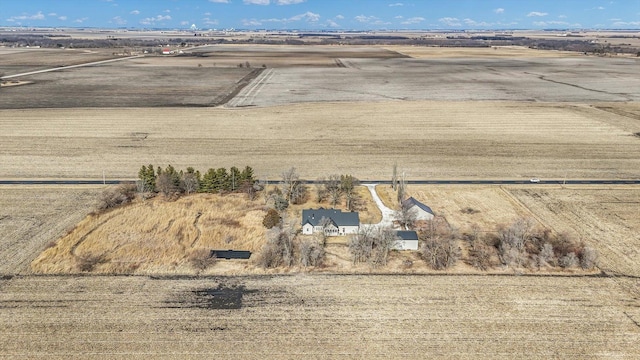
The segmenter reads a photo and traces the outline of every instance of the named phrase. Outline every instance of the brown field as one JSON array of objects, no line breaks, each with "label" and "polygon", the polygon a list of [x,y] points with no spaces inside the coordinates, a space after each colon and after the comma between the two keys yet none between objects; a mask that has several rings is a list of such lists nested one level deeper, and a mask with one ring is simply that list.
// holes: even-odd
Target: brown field
[{"label": "brown field", "polygon": [[[570,272],[515,276],[506,268],[482,274],[461,264],[445,274],[428,269],[415,253],[393,253],[388,267],[374,271],[364,266],[353,267],[343,242],[327,246],[329,269],[291,269],[292,275],[271,275],[244,262],[220,261],[204,273],[251,276],[195,277],[185,261],[186,245],[218,246],[232,236],[231,244],[252,250],[259,246],[259,204],[205,195],[202,201],[184,197],[154,216],[157,203],[152,200],[81,221],[92,210],[101,187],[1,187],[0,198],[0,357],[17,358],[258,358],[540,358],[640,358],[640,330],[638,186],[410,186],[408,191],[462,230],[475,224],[484,229],[527,215],[556,232],[567,232],[597,249],[603,274]],[[352,174],[361,179],[390,179],[394,162],[409,179],[487,179],[569,178],[633,179],[640,178],[640,98],[637,59],[584,57],[509,48],[475,50],[388,48],[380,51],[362,48],[363,59],[352,49],[305,48],[287,60],[274,51],[254,53],[227,46],[221,55],[210,46],[207,57],[142,58],[107,65],[29,76],[21,80],[35,83],[0,89],[0,178],[101,178],[134,179],[142,163],[205,170],[211,167],[252,166],[258,178],[277,180],[282,171],[294,165],[303,179],[313,179],[334,174]],[[143,273],[150,276],[57,276],[32,274],[32,270],[57,273],[75,269],[73,254],[93,251],[117,261],[97,265],[96,272]],[[225,108],[203,107],[218,103],[250,70],[236,65],[249,60],[253,70],[267,60],[272,63]],[[71,59],[54,57],[29,64],[8,53],[0,58],[0,71],[56,66]],[[249,233],[240,231],[228,216],[253,224]],[[414,260],[413,268],[403,269],[402,260]],[[380,214],[369,208],[367,218],[378,219]],[[156,260],[164,251],[169,265]],[[382,197],[392,204],[393,195],[386,191]],[[469,206],[478,212],[471,215],[461,211]],[[136,225],[149,231],[131,233]],[[345,275],[350,272],[389,274]],[[137,216],[116,216],[126,210]]]},{"label": "brown field", "polygon": [[[138,277],[17,277],[0,280],[0,356],[26,358],[140,358],[177,359],[209,357],[255,359],[305,358],[492,359],[503,357],[518,359],[579,359],[636,358],[640,356],[640,309],[639,294],[631,295],[609,278],[587,277],[444,276],[334,275],[195,278],[178,279]],[[637,285],[637,279],[626,279],[624,283]]]},{"label": "brown field", "polygon": [[10,75],[32,71],[92,62],[117,58],[118,56],[113,55],[114,50],[110,49],[50,49],[22,48],[18,49],[14,48],[0,48],[0,72],[4,75]]},{"label": "brown field", "polygon": [[96,187],[41,188],[10,186],[3,186],[0,191],[0,276],[6,274],[30,273],[30,262],[52,242],[64,235],[89,213],[95,205],[96,196],[102,190]]},{"label": "brown field", "polygon": [[[211,167],[252,166],[259,178],[279,179],[282,171],[294,165],[303,178],[313,179],[334,174],[352,174],[361,179],[390,179],[392,165],[396,161],[408,179],[487,178],[604,178],[638,178],[640,166],[640,138],[632,134],[640,131],[640,122],[635,118],[585,105],[496,102],[374,102],[364,106],[360,103],[311,104],[253,109],[198,109],[194,108],[140,109],[66,109],[0,110],[0,178],[101,178],[104,170],[108,178],[135,178],[141,164],[172,165],[178,168],[194,167],[203,171]],[[638,111],[638,104],[622,104],[626,112]],[[610,103],[609,108],[618,108],[618,103]]]}]

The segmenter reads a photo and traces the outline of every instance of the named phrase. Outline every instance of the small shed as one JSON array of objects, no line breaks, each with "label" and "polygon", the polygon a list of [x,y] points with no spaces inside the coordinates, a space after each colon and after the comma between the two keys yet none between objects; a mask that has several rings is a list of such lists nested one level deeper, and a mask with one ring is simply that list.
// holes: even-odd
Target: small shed
[{"label": "small shed", "polygon": [[419,246],[418,245],[418,236],[416,231],[397,231],[396,233],[397,239],[394,245],[394,249],[399,250],[418,250]]},{"label": "small shed", "polygon": [[170,55],[171,53],[171,49],[169,48],[163,48],[162,50],[162,54],[165,55]]},{"label": "small shed", "polygon": [[428,206],[420,202],[414,198],[410,197],[402,202],[402,206],[410,211],[414,213],[416,220],[432,220],[434,216],[432,209]]}]

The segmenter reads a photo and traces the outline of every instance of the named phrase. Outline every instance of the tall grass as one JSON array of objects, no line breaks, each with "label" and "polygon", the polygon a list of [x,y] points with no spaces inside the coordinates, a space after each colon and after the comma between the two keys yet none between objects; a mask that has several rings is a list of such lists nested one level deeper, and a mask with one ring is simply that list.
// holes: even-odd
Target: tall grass
[{"label": "tall grass", "polygon": [[[260,201],[250,201],[240,194],[223,196],[211,194],[200,194],[184,197],[172,203],[161,198],[137,202],[102,214],[93,214],[84,219],[68,234],[34,260],[30,266],[35,273],[70,273],[81,272],[89,268],[96,273],[120,273],[166,271],[173,271],[180,268],[189,269],[190,254],[200,249],[228,249],[257,251],[263,246],[265,236],[262,222],[265,212]],[[86,266],[86,259],[99,258],[100,262],[91,267]]]}]

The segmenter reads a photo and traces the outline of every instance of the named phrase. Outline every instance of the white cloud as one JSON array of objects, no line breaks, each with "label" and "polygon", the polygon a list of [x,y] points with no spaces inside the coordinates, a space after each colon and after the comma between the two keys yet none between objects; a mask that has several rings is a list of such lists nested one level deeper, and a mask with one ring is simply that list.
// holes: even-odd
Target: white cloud
[{"label": "white cloud", "polygon": [[243,0],[244,3],[250,5],[268,5],[270,4],[270,0]]},{"label": "white cloud", "polygon": [[180,25],[185,26],[189,25],[189,21],[182,21],[181,20]]},{"label": "white cloud", "polygon": [[390,7],[400,7],[405,5],[402,3],[393,3],[388,5]]},{"label": "white cloud", "polygon": [[139,15],[140,13],[140,11],[138,10],[134,10],[130,12],[130,14],[135,15]]},{"label": "white cloud", "polygon": [[548,15],[548,13],[543,12],[539,12],[535,11],[533,12],[529,12],[531,13],[527,14],[527,17],[543,17]]},{"label": "white cloud", "polygon": [[558,18],[563,19],[567,18],[567,16],[565,15],[559,15]]},{"label": "white cloud", "polygon": [[290,5],[302,3],[306,1],[307,0],[278,0],[276,1],[277,5]]},{"label": "white cloud", "polygon": [[88,17],[83,17],[85,18],[79,18],[75,20],[74,19],[74,23],[82,23],[89,19]]},{"label": "white cloud", "polygon": [[334,18],[341,20],[345,18],[344,17],[343,15],[338,15]]},{"label": "white cloud", "polygon": [[60,16],[59,15],[58,20],[65,21],[67,20],[67,16]]},{"label": "white cloud", "polygon": [[218,25],[219,23],[220,22],[216,19],[211,19],[207,17],[205,18],[202,19],[202,20],[205,25]]},{"label": "white cloud", "polygon": [[353,17],[355,20],[361,23],[369,23],[378,20],[378,18],[374,16],[370,16],[361,15]]},{"label": "white cloud", "polygon": [[207,12],[202,15],[206,16],[211,16],[211,13],[209,12]]},{"label": "white cloud", "polygon": [[228,0],[209,0],[209,2],[216,3],[230,3],[230,1]]},{"label": "white cloud", "polygon": [[578,28],[582,27],[581,24],[577,23],[571,24],[567,22],[563,21],[535,21],[532,25],[539,27],[552,27],[573,28]]},{"label": "white cloud", "polygon": [[57,16],[57,13],[53,12],[52,13],[48,13],[47,16],[53,17]]},{"label": "white cloud", "polygon": [[119,16],[115,16],[117,17],[112,18],[112,23],[116,24],[117,25],[126,25],[127,23],[127,21],[121,17]]},{"label": "white cloud", "polygon": [[479,22],[469,18],[466,18],[462,21],[464,22],[466,26],[473,27],[489,27],[494,25],[492,23],[488,23],[483,21]]},{"label": "white cloud", "polygon": [[329,19],[329,20],[326,21],[328,26],[334,28],[339,28],[340,26],[339,24],[334,21]]},{"label": "white cloud", "polygon": [[43,20],[45,19],[45,15],[41,12],[39,11],[38,13],[30,15],[26,14],[18,16],[14,16],[7,20],[10,20],[8,21],[23,20]]},{"label": "white cloud", "polygon": [[147,18],[140,20],[140,24],[147,25],[154,25],[155,23],[160,22],[167,21],[172,19],[170,15],[157,15],[159,16],[148,18]]},{"label": "white cloud", "polygon": [[243,26],[259,26],[263,24],[259,21],[255,19],[243,19],[242,22]]},{"label": "white cloud", "polygon": [[401,24],[408,25],[417,24],[422,22],[425,21],[425,18],[421,17],[411,17],[413,18],[409,18],[402,22]]},{"label": "white cloud", "polygon": [[312,22],[316,22],[320,20],[321,15],[311,12],[307,12],[302,14],[296,15],[289,18],[279,18],[263,19],[259,22],[268,22],[287,23],[301,21]]},{"label": "white cloud", "polygon": [[504,8],[498,8],[493,10],[495,11],[494,12],[497,14],[502,14],[506,11],[505,10]]},{"label": "white cloud", "polygon": [[627,22],[621,21],[617,21],[613,23],[612,22],[612,26],[617,27],[627,27],[631,26],[636,27],[640,26],[640,21],[635,21]]},{"label": "white cloud", "polygon": [[400,15],[393,17],[396,19],[403,19],[404,17]]},{"label": "white cloud", "polygon": [[461,23],[459,19],[450,17],[446,17],[444,18],[440,18],[438,21],[441,23],[451,27],[456,27],[461,26]]},{"label": "white cloud", "polygon": [[164,10],[164,13],[169,13],[172,11],[170,10],[166,9],[168,10]]}]

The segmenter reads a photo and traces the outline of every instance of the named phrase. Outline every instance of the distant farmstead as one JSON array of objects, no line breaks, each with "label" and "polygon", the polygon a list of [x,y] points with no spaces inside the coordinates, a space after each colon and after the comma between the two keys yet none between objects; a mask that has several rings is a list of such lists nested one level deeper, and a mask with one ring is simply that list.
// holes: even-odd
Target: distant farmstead
[{"label": "distant farmstead", "polygon": [[321,209],[309,209],[303,210],[302,217],[302,233],[307,235],[324,232],[328,236],[339,236],[343,235],[354,234],[358,232],[360,222],[358,212],[343,212],[337,209]]},{"label": "distant farmstead", "polygon": [[431,208],[412,197],[410,197],[402,202],[402,206],[407,209],[415,215],[415,220],[433,220],[434,214]]},{"label": "distant farmstead", "polygon": [[170,48],[163,48],[162,50],[162,54],[165,55],[170,55],[172,53]]}]

